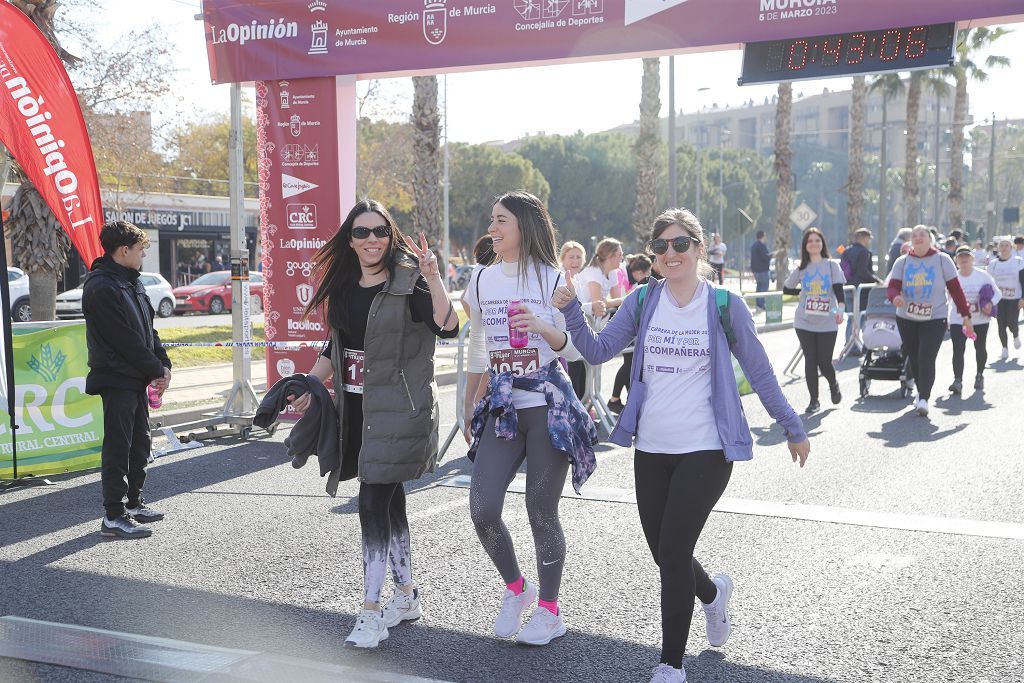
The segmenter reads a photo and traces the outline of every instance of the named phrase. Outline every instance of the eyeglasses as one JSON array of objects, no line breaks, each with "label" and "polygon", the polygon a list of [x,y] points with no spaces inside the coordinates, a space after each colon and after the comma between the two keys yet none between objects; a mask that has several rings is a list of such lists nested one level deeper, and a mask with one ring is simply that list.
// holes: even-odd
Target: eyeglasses
[{"label": "eyeglasses", "polygon": [[353,227],[351,231],[352,237],[356,239],[367,239],[371,233],[375,236],[382,239],[391,236],[391,227],[384,225],[372,228],[364,227]]},{"label": "eyeglasses", "polygon": [[648,244],[652,252],[658,255],[664,255],[667,251],[670,244],[676,253],[684,253],[690,248],[691,244],[700,244],[700,241],[695,238],[688,236],[680,236],[669,240],[660,238],[651,240]]}]

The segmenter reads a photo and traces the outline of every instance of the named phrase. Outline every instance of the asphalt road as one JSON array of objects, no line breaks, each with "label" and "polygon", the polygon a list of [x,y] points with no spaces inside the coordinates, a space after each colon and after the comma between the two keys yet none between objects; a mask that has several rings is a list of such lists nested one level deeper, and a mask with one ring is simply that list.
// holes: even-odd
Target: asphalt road
[{"label": "asphalt road", "polygon": [[[632,451],[602,444],[598,470],[579,497],[567,493],[561,508],[569,552],[560,600],[570,633],[546,648],[525,648],[491,635],[503,585],[476,539],[468,514],[467,489],[440,484],[473,471],[459,436],[436,473],[408,485],[415,570],[426,612],[421,622],[399,626],[376,652],[358,653],[340,648],[361,603],[361,559],[355,483],[344,483],[335,499],[326,496],[314,463],[294,471],[284,455],[284,429],[273,437],[211,442],[204,448],[165,456],[151,467],[146,495],[168,514],[148,540],[102,542],[98,535],[100,490],[97,472],[59,478],[55,486],[0,494],[0,613],[271,653],[449,681],[647,681],[658,658],[660,636],[657,577],[632,502]],[[712,514],[697,551],[709,571],[727,571],[735,581],[732,640],[721,650],[709,649],[698,609],[684,663],[691,682],[999,682],[1024,680],[1024,508],[1020,504],[1024,474],[1016,423],[1023,407],[1021,361],[992,362],[985,391],[948,397],[950,343],[940,351],[940,369],[930,417],[921,419],[895,392],[896,383],[874,382],[870,397],[858,401],[855,362],[840,366],[844,401],[805,420],[812,435],[812,455],[803,471],[790,461],[782,435],[753,396],[742,399],[756,440],[754,461],[737,464],[720,511]],[[0,659],[0,681],[112,681],[115,677]],[[532,542],[521,493],[507,496],[505,516],[527,576],[535,576]],[[792,330],[763,335],[778,370],[796,349]],[[454,419],[454,388],[441,389],[443,439]],[[799,410],[808,401],[802,379],[783,381],[786,395]]]}]

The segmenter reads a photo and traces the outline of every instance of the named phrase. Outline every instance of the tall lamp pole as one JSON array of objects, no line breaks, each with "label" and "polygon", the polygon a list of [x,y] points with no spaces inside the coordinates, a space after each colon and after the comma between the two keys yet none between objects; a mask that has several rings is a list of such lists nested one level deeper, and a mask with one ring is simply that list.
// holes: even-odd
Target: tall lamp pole
[{"label": "tall lamp pole", "polygon": [[719,133],[719,190],[720,198],[719,211],[718,232],[722,235],[724,241],[724,209],[725,205],[723,187],[724,151],[724,143],[731,133],[729,129],[721,129]]},{"label": "tall lamp pole", "polygon": [[678,188],[676,142],[675,107],[674,56],[669,55],[669,103],[668,126],[668,165],[670,206],[678,207]]},{"label": "tall lamp pole", "polygon": [[701,219],[700,209],[701,199],[701,181],[702,133],[700,113],[700,93],[709,90],[709,87],[702,87],[697,89],[696,105],[697,103],[697,115],[696,119],[697,123],[696,160],[695,187],[695,204],[694,211],[699,222]]}]

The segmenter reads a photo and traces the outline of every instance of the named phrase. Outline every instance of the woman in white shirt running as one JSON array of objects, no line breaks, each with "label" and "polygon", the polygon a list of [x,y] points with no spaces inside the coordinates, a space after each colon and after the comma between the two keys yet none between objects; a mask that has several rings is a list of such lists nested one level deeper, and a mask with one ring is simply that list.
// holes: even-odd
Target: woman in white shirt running
[{"label": "woman in white shirt running", "polygon": [[[986,343],[990,317],[994,313],[1001,296],[995,280],[989,273],[975,267],[977,263],[974,255],[968,246],[962,245],[956,249],[954,260],[958,270],[958,279],[962,288],[970,309],[973,326],[976,361],[976,375],[974,386],[976,390],[984,389],[983,372],[987,363],[987,352]],[[952,393],[961,394],[967,338],[963,329],[963,318],[953,305],[949,307],[948,324],[953,347],[953,358],[954,380],[949,389]]]}]

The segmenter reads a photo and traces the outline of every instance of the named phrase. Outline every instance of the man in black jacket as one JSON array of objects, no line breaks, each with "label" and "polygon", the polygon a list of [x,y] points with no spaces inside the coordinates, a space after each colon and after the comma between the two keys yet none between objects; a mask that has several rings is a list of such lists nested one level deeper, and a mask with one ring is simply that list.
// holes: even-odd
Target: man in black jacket
[{"label": "man in black jacket", "polygon": [[101,464],[102,491],[105,515],[101,523],[101,535],[124,538],[150,537],[151,530],[138,524],[158,521],[164,516],[144,503],[142,493],[151,446],[147,386],[151,384],[162,394],[169,384],[171,363],[153,326],[153,309],[144,288],[138,279],[149,240],[144,231],[125,221],[114,221],[104,226],[99,236],[105,254],[94,262],[83,286],[82,307],[85,319],[90,372],[86,380],[86,394],[101,395],[104,415],[104,435]]},{"label": "man in black jacket", "polygon": [[[852,243],[846,247],[840,259],[847,284],[855,286],[862,284],[881,284],[882,280],[875,275],[873,261],[873,255],[870,248],[873,237],[871,231],[865,228],[861,228],[854,232]],[[865,289],[860,291],[860,319],[858,323],[863,322],[869,291]],[[850,316],[847,324],[846,337],[847,341],[852,333],[852,301],[850,307]],[[860,346],[850,351],[854,355],[859,355],[861,351]]]}]

